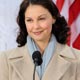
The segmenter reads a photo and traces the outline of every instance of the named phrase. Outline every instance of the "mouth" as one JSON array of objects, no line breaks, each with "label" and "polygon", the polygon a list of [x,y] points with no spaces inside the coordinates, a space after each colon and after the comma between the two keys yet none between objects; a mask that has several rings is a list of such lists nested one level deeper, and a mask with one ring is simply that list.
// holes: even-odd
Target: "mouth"
[{"label": "mouth", "polygon": [[43,31],[36,31],[38,32],[32,32],[36,35],[40,35]]}]

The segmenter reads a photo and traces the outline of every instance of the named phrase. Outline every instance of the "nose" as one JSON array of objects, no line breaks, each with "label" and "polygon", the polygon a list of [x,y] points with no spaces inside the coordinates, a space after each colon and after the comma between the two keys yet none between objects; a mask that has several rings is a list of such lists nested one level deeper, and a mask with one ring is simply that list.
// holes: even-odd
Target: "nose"
[{"label": "nose", "polygon": [[36,21],[33,23],[33,27],[36,29],[40,28],[38,21]]}]

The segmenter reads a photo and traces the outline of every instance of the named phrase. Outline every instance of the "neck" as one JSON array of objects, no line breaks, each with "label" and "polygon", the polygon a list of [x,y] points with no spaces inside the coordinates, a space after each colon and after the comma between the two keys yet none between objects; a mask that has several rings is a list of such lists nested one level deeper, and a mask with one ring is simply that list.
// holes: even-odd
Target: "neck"
[{"label": "neck", "polygon": [[46,40],[45,38],[45,41],[35,41],[40,50],[41,54],[43,54],[45,49],[47,46],[49,42],[50,38],[50,37]]}]

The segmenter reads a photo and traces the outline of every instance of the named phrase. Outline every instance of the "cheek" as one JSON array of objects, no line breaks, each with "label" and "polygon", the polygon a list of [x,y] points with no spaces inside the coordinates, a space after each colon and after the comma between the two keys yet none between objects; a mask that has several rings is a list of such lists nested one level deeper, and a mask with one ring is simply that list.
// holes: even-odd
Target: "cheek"
[{"label": "cheek", "polygon": [[25,22],[27,32],[30,32],[31,30],[30,24],[26,23],[26,19]]},{"label": "cheek", "polygon": [[30,27],[25,28],[27,29],[28,34],[30,34],[32,30]]},{"label": "cheek", "polygon": [[51,32],[52,28],[52,23],[47,22],[43,24],[44,29],[49,32]]},{"label": "cheek", "polygon": [[26,28],[27,32],[30,32],[32,28],[30,25],[26,25]]}]

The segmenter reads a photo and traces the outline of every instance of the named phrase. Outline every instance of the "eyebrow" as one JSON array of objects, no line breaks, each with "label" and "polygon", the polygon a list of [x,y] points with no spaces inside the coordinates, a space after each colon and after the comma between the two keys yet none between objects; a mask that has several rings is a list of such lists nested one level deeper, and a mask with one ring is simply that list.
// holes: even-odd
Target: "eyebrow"
[{"label": "eyebrow", "polygon": [[39,17],[48,15],[46,14],[41,14]]},{"label": "eyebrow", "polygon": [[[48,14],[42,14],[37,17],[47,16],[46,15]],[[32,18],[30,17],[24,17],[27,18]]]}]

